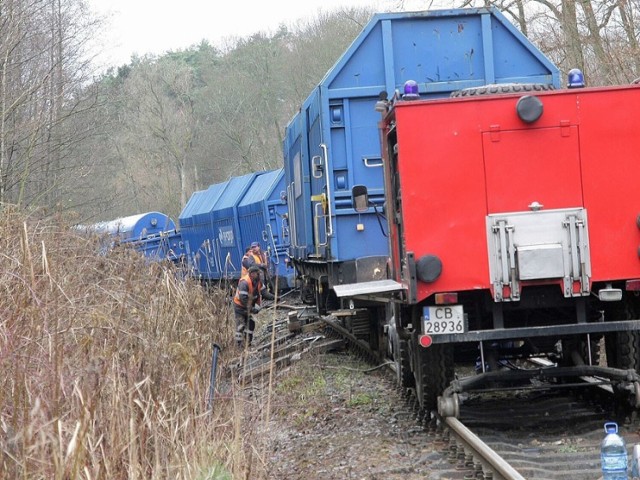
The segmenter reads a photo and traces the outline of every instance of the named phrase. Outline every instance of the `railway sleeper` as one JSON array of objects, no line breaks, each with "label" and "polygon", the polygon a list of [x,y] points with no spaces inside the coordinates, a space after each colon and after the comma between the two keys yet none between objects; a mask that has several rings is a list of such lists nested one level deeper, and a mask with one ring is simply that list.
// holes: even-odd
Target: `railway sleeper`
[{"label": "railway sleeper", "polygon": [[[462,393],[472,393],[479,394],[510,390],[544,390],[564,388],[592,387],[596,385],[610,385],[618,401],[625,402],[632,408],[640,408],[640,375],[633,369],[621,369],[599,366],[579,365],[579,366],[513,370],[482,373],[478,375],[455,380],[444,391],[442,396],[438,397],[438,413],[444,417],[458,417]],[[588,382],[582,381],[567,383],[563,379],[581,377],[591,377],[595,379]]]}]

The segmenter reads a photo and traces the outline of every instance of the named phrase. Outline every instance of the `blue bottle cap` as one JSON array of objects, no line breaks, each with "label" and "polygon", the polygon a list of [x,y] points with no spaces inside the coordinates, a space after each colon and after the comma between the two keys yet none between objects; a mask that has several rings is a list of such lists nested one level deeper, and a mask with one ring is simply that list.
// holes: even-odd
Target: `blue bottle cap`
[{"label": "blue bottle cap", "polygon": [[618,426],[616,422],[608,422],[604,424],[605,433],[609,434],[614,433],[618,433]]}]

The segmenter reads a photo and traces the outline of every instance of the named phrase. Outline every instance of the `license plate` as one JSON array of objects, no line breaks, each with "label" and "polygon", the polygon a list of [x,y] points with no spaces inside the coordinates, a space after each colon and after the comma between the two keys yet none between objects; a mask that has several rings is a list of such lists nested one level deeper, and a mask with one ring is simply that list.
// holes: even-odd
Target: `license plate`
[{"label": "license plate", "polygon": [[453,334],[465,333],[464,313],[462,305],[448,305],[444,306],[434,306],[424,307],[423,312],[423,334],[428,335]]}]

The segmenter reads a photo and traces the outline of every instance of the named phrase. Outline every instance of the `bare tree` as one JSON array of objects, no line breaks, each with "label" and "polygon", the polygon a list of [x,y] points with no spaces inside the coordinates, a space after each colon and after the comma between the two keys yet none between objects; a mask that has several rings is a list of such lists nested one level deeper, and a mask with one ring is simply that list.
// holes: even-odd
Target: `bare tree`
[{"label": "bare tree", "polygon": [[142,176],[131,176],[132,182],[138,182],[137,188],[139,192],[157,199],[163,197],[160,203],[169,204],[172,198],[178,198],[181,206],[186,203],[189,187],[188,176],[192,171],[193,148],[196,138],[199,120],[195,113],[195,78],[193,68],[179,59],[169,57],[161,59],[147,59],[136,66],[126,84],[125,91],[126,99],[125,120],[126,134],[122,136],[123,142],[120,147],[128,162],[133,162],[137,159],[147,172],[142,172]]},{"label": "bare tree", "polygon": [[28,205],[43,205],[56,206],[62,198],[62,193],[72,177],[67,160],[78,143],[78,137],[64,126],[80,111],[82,84],[87,82],[88,56],[85,48],[94,24],[86,12],[83,0],[1,0],[0,5],[0,76],[2,80],[0,87],[0,202],[10,202]]}]

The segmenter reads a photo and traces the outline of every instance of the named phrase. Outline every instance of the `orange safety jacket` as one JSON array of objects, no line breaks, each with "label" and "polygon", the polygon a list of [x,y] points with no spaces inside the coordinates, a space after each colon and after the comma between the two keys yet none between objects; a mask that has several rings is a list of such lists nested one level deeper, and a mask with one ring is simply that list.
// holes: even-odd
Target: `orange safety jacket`
[{"label": "orange safety jacket", "polygon": [[241,272],[241,276],[243,277],[248,274],[248,269],[244,264],[244,260],[249,258],[252,257],[253,259],[252,265],[257,264],[263,263],[266,264],[266,260],[259,255],[252,252],[249,252],[243,256],[241,264],[242,266]]},{"label": "orange safety jacket", "polygon": [[243,304],[240,298],[240,282],[244,281],[247,283],[248,293],[250,299],[255,299],[253,303],[259,305],[261,300],[260,293],[262,286],[259,278],[256,286],[258,294],[254,296],[254,288],[253,283],[249,275],[247,274],[242,276],[239,282],[237,290],[233,300],[235,304],[242,308],[246,309],[249,308],[248,301],[246,305]]}]

